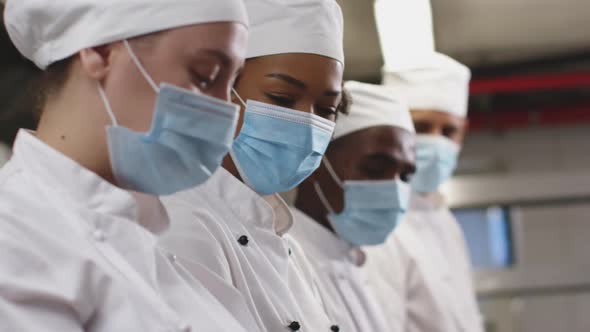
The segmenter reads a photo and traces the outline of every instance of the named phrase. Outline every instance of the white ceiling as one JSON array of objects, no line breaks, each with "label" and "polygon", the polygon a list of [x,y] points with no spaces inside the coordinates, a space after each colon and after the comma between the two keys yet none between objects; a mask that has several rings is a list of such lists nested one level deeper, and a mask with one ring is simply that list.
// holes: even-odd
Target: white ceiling
[{"label": "white ceiling", "polygon": [[[590,0],[432,0],[436,41],[439,50],[456,58],[469,65],[475,66],[523,60],[580,51],[590,50]],[[345,43],[348,76],[360,79],[374,79],[379,76],[382,63],[381,53],[373,15],[373,0],[337,0],[343,7],[346,28]]]},{"label": "white ceiling", "polygon": [[[495,64],[590,50],[590,0],[432,0],[436,40],[438,49],[472,66]],[[346,27],[346,36],[347,70],[350,77],[369,79],[378,77],[382,61],[374,20],[372,0],[339,0],[343,7]]]}]

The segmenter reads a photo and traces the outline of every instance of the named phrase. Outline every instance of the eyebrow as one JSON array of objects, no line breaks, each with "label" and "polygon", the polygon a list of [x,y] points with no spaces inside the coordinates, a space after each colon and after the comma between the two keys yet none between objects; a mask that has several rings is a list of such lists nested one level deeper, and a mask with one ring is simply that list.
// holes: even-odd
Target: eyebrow
[{"label": "eyebrow", "polygon": [[378,151],[380,152],[375,152],[370,154],[366,156],[368,160],[375,161],[385,162],[393,164],[396,164],[400,162],[396,157],[390,154],[383,152]]},{"label": "eyebrow", "polygon": [[308,87],[307,86],[304,82],[297,79],[289,75],[280,73],[272,73],[267,75],[266,76],[266,77],[273,78],[285,81],[289,84],[293,85],[300,89],[305,89]]},{"label": "eyebrow", "polygon": [[226,54],[225,53],[218,50],[207,49],[205,50],[200,50],[196,55],[203,54],[209,55],[215,57],[225,66],[226,66],[230,65],[232,61],[230,57]]},{"label": "eyebrow", "polygon": [[333,97],[337,97],[341,95],[342,94],[342,90],[329,90],[331,91],[327,91],[324,95],[325,96]]},{"label": "eyebrow", "polygon": [[408,170],[415,173],[416,168],[415,164],[412,164],[409,160],[404,158],[400,158],[396,155],[391,155],[387,153],[381,152],[376,152],[372,154],[367,156],[367,160],[385,162],[389,164],[403,166],[404,170]]},{"label": "eyebrow", "polygon": [[[273,73],[266,75],[266,77],[279,79],[284,81],[290,84],[295,86],[300,89],[307,89],[307,85],[302,81],[295,78],[289,75],[281,73]],[[324,92],[324,96],[337,97],[341,95],[342,94],[342,90],[332,90]]]}]

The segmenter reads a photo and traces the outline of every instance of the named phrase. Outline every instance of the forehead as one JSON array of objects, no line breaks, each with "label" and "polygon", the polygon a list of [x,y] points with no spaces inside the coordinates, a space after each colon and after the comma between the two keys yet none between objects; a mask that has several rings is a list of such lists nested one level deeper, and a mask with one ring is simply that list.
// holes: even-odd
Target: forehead
[{"label": "forehead", "polygon": [[408,153],[414,148],[415,142],[415,135],[407,130],[398,127],[386,126],[380,126],[364,129],[347,135],[336,140],[331,144],[329,149],[334,153],[346,153],[360,156],[378,153]]},{"label": "forehead", "polygon": [[283,73],[305,82],[309,85],[319,84],[329,88],[340,87],[343,79],[343,65],[337,60],[322,56],[313,54],[301,53],[291,53],[289,54],[282,54],[265,56],[254,58],[247,60],[244,74],[251,73],[263,76],[270,73]]},{"label": "forehead", "polygon": [[446,125],[461,126],[465,123],[465,119],[456,115],[447,112],[435,110],[417,110],[415,109],[411,111],[412,120],[416,123],[417,122],[425,122],[437,125]]},{"label": "forehead", "polygon": [[237,55],[243,57],[246,49],[248,32],[245,26],[241,24],[232,22],[218,22],[214,23],[208,23],[192,25],[168,30],[160,34],[159,42],[163,48],[169,47],[171,50],[178,49],[182,49],[187,52],[194,53],[203,49],[214,50],[222,50],[230,56]]}]

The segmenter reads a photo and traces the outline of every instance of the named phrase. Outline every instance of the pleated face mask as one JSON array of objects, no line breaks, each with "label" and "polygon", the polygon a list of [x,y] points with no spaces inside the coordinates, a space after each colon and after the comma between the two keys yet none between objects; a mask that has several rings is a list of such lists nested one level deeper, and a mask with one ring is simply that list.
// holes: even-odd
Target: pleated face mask
[{"label": "pleated face mask", "polygon": [[417,135],[416,140],[416,164],[417,170],[412,178],[411,185],[416,192],[423,193],[429,193],[437,191],[440,185],[449,179],[452,175],[457,165],[460,149],[459,145],[444,137],[435,135]]},{"label": "pleated face mask", "polygon": [[119,186],[125,189],[155,195],[167,195],[192,188],[206,181],[220,165],[231,148],[239,116],[239,106],[227,102],[167,84],[158,87],[138,60],[126,40],[125,45],[136,65],[157,94],[155,110],[150,131],[146,133],[135,132],[119,125],[103,88],[99,84],[99,91],[113,125],[107,128],[107,136],[113,174]]},{"label": "pleated face mask", "polygon": [[399,179],[392,180],[370,181],[342,181],[326,158],[324,158],[324,164],[334,180],[344,190],[344,208],[339,214],[334,211],[320,186],[317,182],[314,184],[316,192],[322,203],[328,212],[328,219],[337,235],[356,246],[377,245],[384,243],[391,233],[397,226],[408,209],[410,197],[410,186]]},{"label": "pleated face mask", "polygon": [[231,156],[244,182],[252,189],[261,195],[267,195],[289,191],[297,186],[317,169],[329,144],[335,127],[335,123],[316,115],[249,100],[245,105],[244,122],[240,133],[233,145]]}]

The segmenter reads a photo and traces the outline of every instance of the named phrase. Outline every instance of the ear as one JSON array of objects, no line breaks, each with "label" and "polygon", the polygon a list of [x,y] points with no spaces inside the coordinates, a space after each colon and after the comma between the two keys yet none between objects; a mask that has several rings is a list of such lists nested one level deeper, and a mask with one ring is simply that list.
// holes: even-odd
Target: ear
[{"label": "ear", "polygon": [[111,69],[114,51],[114,44],[110,44],[102,46],[84,49],[79,52],[80,61],[83,69],[89,77],[98,81],[104,80]]}]

